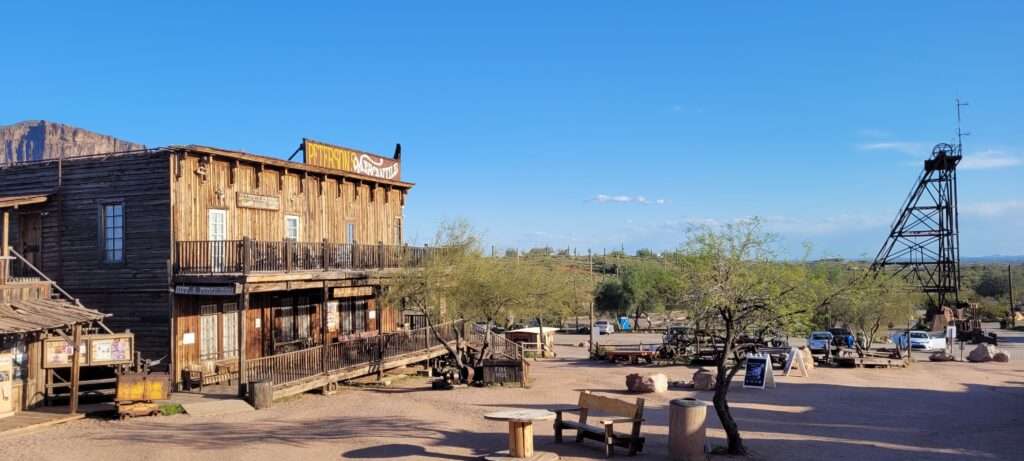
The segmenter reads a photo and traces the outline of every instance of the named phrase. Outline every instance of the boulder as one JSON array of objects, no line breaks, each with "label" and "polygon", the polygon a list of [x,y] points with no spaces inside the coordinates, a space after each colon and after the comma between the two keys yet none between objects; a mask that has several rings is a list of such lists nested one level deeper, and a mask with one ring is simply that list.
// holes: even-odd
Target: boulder
[{"label": "boulder", "polygon": [[699,390],[710,390],[714,389],[714,376],[711,371],[703,368],[702,368],[695,372],[692,378],[694,389]]},{"label": "boulder", "polygon": [[993,355],[993,361],[996,362],[1005,363],[1009,362],[1009,356],[1004,352],[1000,351]]},{"label": "boulder", "polygon": [[667,391],[668,387],[668,378],[663,374],[656,374],[644,376],[639,374],[631,374],[626,376],[626,387],[630,392],[639,393],[659,393]]},{"label": "boulder", "polygon": [[980,344],[973,350],[972,350],[968,356],[968,360],[971,362],[985,362],[992,361],[995,355],[999,352],[997,348],[990,344]]},{"label": "boulder", "polygon": [[676,389],[693,389],[693,383],[688,383],[684,380],[678,380],[674,381],[669,381],[669,388]]},{"label": "boulder", "polygon": [[935,352],[929,356],[929,360],[935,362],[939,362],[954,361],[955,357],[944,352]]}]

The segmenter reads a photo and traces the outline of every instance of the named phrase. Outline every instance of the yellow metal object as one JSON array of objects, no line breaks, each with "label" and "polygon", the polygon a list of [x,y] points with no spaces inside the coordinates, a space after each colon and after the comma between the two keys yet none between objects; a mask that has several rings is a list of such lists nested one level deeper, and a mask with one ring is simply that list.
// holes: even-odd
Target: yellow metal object
[{"label": "yellow metal object", "polygon": [[120,402],[133,402],[159,400],[164,400],[168,398],[168,375],[165,373],[155,373],[151,374],[127,374],[119,375],[117,385],[116,400]]}]

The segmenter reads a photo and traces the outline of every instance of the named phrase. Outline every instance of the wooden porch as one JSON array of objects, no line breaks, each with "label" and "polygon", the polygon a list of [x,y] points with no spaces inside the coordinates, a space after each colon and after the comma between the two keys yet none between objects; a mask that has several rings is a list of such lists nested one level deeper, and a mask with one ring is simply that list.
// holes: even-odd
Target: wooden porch
[{"label": "wooden porch", "polygon": [[175,247],[175,275],[210,275],[272,273],[354,271],[393,269],[425,266],[432,258],[444,255],[448,248],[414,247],[403,245],[395,245],[347,243],[280,241],[259,241],[245,238],[241,240],[202,241],[177,241]]},{"label": "wooden porch", "polygon": [[381,334],[377,336],[312,347],[305,349],[245,361],[244,373],[240,378],[236,373],[225,375],[226,379],[239,379],[243,382],[269,381],[273,383],[275,399],[281,398],[364,376],[383,373],[388,370],[448,355],[445,343],[454,348],[460,334],[464,345],[479,351],[486,349],[497,359],[523,361],[522,347],[500,336],[477,333],[459,320],[435,326],[437,337],[427,328]]}]

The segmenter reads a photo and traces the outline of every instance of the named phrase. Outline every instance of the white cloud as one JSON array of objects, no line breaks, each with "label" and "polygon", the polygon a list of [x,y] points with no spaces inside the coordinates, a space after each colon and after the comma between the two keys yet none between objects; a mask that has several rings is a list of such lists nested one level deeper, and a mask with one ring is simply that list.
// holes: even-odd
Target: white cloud
[{"label": "white cloud", "polygon": [[625,195],[613,195],[599,194],[589,201],[592,201],[601,204],[615,203],[649,205],[662,205],[668,202],[664,199],[660,199],[651,200],[644,196],[640,195],[635,196]]},{"label": "white cloud", "polygon": [[984,217],[997,217],[1015,213],[1024,213],[1024,201],[1020,200],[1006,200],[1008,201],[978,202],[965,204],[961,204],[959,208],[959,212],[969,215]]},{"label": "white cloud", "polygon": [[1018,156],[1012,155],[1000,150],[988,150],[970,154],[964,156],[959,165],[960,169],[971,170],[977,170],[1007,168],[1017,166],[1024,164],[1024,158]]},{"label": "white cloud", "polygon": [[862,150],[875,151],[894,151],[910,155],[923,156],[930,152],[924,143],[917,142],[895,141],[881,142],[859,144],[858,148]]}]

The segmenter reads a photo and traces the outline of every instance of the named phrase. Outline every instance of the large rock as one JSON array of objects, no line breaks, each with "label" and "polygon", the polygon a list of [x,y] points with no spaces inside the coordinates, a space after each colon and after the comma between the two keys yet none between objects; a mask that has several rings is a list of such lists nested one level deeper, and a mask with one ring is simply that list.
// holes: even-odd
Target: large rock
[{"label": "large rock", "polygon": [[145,149],[144,145],[125,141],[109,136],[96,133],[69,125],[39,120],[33,120],[0,127],[0,164],[73,157]]},{"label": "large rock", "polygon": [[1000,351],[993,355],[993,361],[1002,363],[1006,363],[1009,362],[1009,356],[1004,352]]},{"label": "large rock", "polygon": [[668,387],[668,378],[663,374],[659,373],[645,376],[638,374],[631,374],[626,376],[626,384],[628,391],[636,393],[659,393],[667,391]]},{"label": "large rock", "polygon": [[714,376],[711,371],[703,368],[702,368],[693,374],[693,385],[695,390],[710,390],[714,389]]},{"label": "large rock", "polygon": [[995,355],[999,352],[997,348],[990,344],[979,344],[976,348],[969,353],[968,358],[969,362],[985,362],[992,361]]},{"label": "large rock", "polygon": [[935,362],[939,362],[954,361],[955,357],[944,352],[936,352],[929,355],[929,360]]}]

